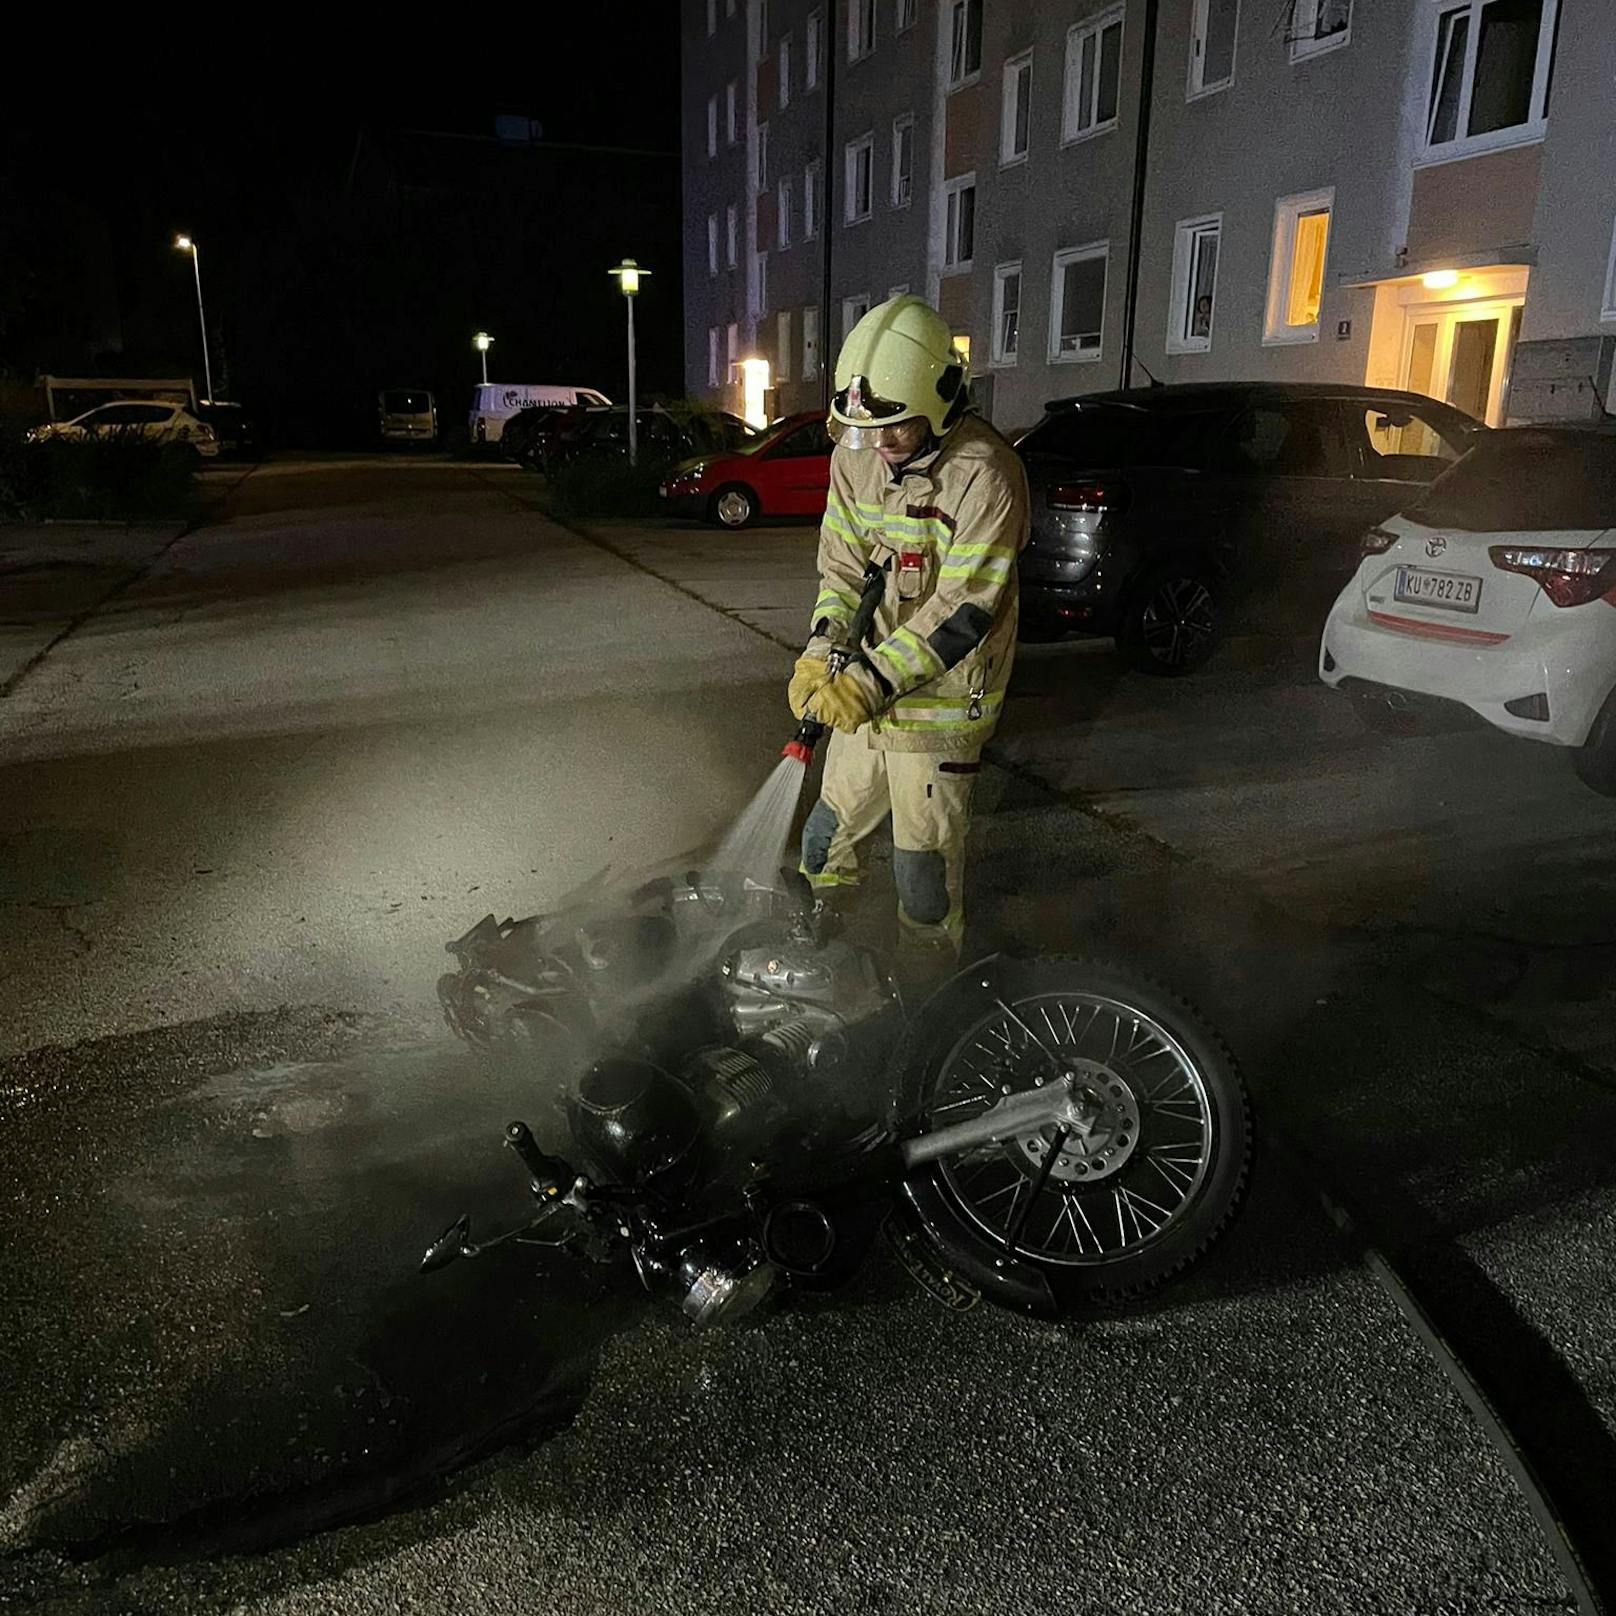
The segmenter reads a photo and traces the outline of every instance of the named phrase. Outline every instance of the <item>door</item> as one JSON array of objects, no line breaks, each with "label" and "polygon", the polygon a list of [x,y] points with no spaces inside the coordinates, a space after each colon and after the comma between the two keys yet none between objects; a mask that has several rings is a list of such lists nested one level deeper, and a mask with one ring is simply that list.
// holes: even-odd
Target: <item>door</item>
[{"label": "door", "polygon": [[1523,300],[1505,299],[1484,302],[1419,306],[1407,310],[1402,371],[1404,387],[1447,403],[1492,426],[1503,425],[1507,400],[1507,385]]},{"label": "door", "polygon": [[758,490],[766,508],[778,514],[820,515],[823,511],[828,490],[831,444],[823,420],[816,418],[791,431],[766,452],[768,488]]}]

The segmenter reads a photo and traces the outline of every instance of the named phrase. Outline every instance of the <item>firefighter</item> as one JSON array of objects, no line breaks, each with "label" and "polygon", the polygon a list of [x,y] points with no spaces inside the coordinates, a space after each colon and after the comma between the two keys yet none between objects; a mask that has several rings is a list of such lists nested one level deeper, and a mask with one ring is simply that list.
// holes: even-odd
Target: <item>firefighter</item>
[{"label": "firefighter", "polygon": [[[957,959],[963,935],[963,861],[970,802],[983,746],[997,726],[1017,639],[1016,558],[1028,535],[1028,493],[1023,465],[1008,443],[968,407],[967,367],[940,315],[920,298],[900,295],[872,309],[851,329],[838,356],[829,429],[835,443],[818,554],[820,585],[809,642],[788,686],[792,712],[832,726],[820,797],[803,827],[801,871],[823,899],[858,882],[857,845],[891,813],[902,952],[914,963]],[[868,565],[887,565],[884,595],[864,646],[844,644]],[[833,651],[851,649],[854,659],[833,677],[827,660]]]}]

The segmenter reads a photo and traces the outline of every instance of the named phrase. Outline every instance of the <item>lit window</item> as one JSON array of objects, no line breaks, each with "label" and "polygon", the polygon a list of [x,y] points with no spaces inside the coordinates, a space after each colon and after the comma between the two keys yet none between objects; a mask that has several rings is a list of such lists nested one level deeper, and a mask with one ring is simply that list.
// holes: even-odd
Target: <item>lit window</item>
[{"label": "lit window", "polygon": [[906,207],[912,199],[914,122],[912,114],[895,119],[893,127],[893,155],[891,201],[893,207]]},{"label": "lit window", "polygon": [[791,311],[787,310],[779,312],[777,319],[775,378],[776,382],[784,382],[790,379],[790,364],[793,344],[792,321]]},{"label": "lit window", "polygon": [[803,351],[802,378],[810,381],[819,374],[819,339],[820,311],[817,305],[805,306],[802,313]]},{"label": "lit window", "polygon": [[875,0],[850,0],[848,15],[848,61],[853,62],[860,60],[873,52],[875,45]]},{"label": "lit window", "polygon": [[756,189],[759,194],[765,193],[769,186],[769,150],[768,146],[769,126],[767,122],[760,122],[757,126],[757,180]]},{"label": "lit window", "polygon": [[1327,256],[1333,188],[1279,200],[1276,205],[1273,245],[1264,339],[1268,344],[1317,341]]},{"label": "lit window", "polygon": [[1003,70],[1002,91],[1000,156],[1001,163],[1011,163],[1025,158],[1029,150],[1032,55],[1030,51],[1006,62]]},{"label": "lit window", "polygon": [[726,209],[726,266],[732,269],[736,267],[737,257],[738,220],[736,205],[730,204]]},{"label": "lit window", "polygon": [[786,34],[780,39],[778,57],[779,105],[782,111],[789,107],[792,93],[792,35]]},{"label": "lit window", "polygon": [[716,275],[718,268],[718,235],[717,218],[715,214],[708,214],[707,219],[707,255],[710,275]]},{"label": "lit window", "polygon": [[871,217],[872,205],[873,133],[847,144],[845,155],[845,219],[849,224]]},{"label": "lit window", "polygon": [[1207,352],[1211,345],[1217,267],[1221,234],[1221,214],[1180,221],[1176,226],[1171,299],[1166,347],[1169,353]]},{"label": "lit window", "polygon": [[1115,128],[1118,114],[1123,17],[1123,8],[1117,7],[1086,23],[1074,27],[1068,32],[1065,65],[1062,139],[1069,142]]},{"label": "lit window", "polygon": [[810,14],[806,20],[805,55],[805,91],[812,91],[818,86],[822,45],[823,19],[819,11]]},{"label": "lit window", "polygon": [[738,135],[737,100],[737,86],[735,81],[730,81],[726,87],[725,103],[726,131],[727,142],[732,145],[736,143]]},{"label": "lit window", "polygon": [[804,240],[816,239],[818,227],[820,187],[820,162],[816,159],[806,166],[804,173],[803,199],[804,219]]},{"label": "lit window", "polygon": [[842,335],[844,342],[855,325],[869,312],[871,301],[869,294],[862,293],[843,299],[842,313],[843,317]]},{"label": "lit window", "polygon": [[783,251],[791,246],[794,194],[792,179],[787,175],[778,180],[776,202],[777,246]]},{"label": "lit window", "polygon": [[970,267],[974,252],[975,178],[974,173],[949,182],[945,190],[945,240],[944,267],[959,269]]},{"label": "lit window", "polygon": [[1101,357],[1107,276],[1108,242],[1100,242],[1055,253],[1053,268],[1049,357],[1055,361],[1096,361]]},{"label": "lit window", "polygon": [[720,382],[720,362],[719,333],[716,326],[708,329],[708,374],[707,379],[709,387],[717,387]]},{"label": "lit window", "polygon": [[1292,61],[1324,53],[1349,43],[1352,0],[1294,0],[1289,35]]},{"label": "lit window", "polygon": [[1446,157],[1465,150],[1481,150],[1541,137],[1546,118],[1558,0],[1463,0],[1438,11],[1426,122],[1426,144],[1429,155]]},{"label": "lit window", "polygon": [[718,148],[718,104],[716,95],[709,97],[707,104],[707,153],[710,158],[716,156]]},{"label": "lit window", "polygon": [[1240,0],[1194,0],[1194,7],[1188,79],[1188,96],[1192,98],[1224,89],[1233,84]]},{"label": "lit window", "polygon": [[1016,362],[1018,350],[1021,285],[1021,267],[1020,262],[996,266],[994,284],[992,359],[995,364],[1010,365]]},{"label": "lit window", "polygon": [[919,15],[919,0],[897,0],[895,8],[895,33],[902,34],[917,25]]},{"label": "lit window", "polygon": [[982,19],[982,0],[950,0],[950,89],[958,88],[979,74],[981,63]]}]

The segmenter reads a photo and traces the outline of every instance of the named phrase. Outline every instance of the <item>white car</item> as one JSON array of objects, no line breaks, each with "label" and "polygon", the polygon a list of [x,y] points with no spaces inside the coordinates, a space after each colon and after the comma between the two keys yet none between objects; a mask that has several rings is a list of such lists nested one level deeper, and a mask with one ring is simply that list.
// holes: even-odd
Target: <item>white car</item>
[{"label": "white car", "polygon": [[69,421],[49,423],[31,430],[27,435],[29,443],[53,440],[83,440],[99,433],[127,433],[162,441],[188,442],[202,456],[213,458],[220,452],[215,429],[201,421],[182,405],[154,400],[119,400],[98,406]]},{"label": "white car", "polygon": [[1372,728],[1398,728],[1429,704],[1456,703],[1511,734],[1570,748],[1577,773],[1595,791],[1616,796],[1616,428],[1532,427],[1493,432],[1437,480],[1417,504],[1365,534],[1358,574],[1335,601],[1320,646],[1320,675],[1326,683],[1349,693]]}]

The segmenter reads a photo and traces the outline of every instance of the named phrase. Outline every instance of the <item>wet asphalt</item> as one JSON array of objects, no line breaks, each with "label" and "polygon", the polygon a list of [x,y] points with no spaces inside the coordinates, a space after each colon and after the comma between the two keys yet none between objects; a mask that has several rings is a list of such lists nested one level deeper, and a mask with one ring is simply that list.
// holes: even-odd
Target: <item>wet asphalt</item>
[{"label": "wet asphalt", "polygon": [[[4,972],[4,1331],[0,1347],[0,1597],[48,1610],[1357,1611],[1569,1608],[1567,1590],[1516,1482],[1428,1354],[1286,1160],[1270,1151],[1234,1232],[1192,1278],[1134,1314],[1060,1327],[937,1307],[880,1252],[851,1291],[699,1336],[610,1274],[490,1258],[418,1279],[413,1257],[461,1209],[491,1228],[522,1206],[498,1128],[542,1102],[435,1031],[429,997],[443,942],[488,907],[520,913],[557,894],[622,839],[653,857],[702,839],[758,782],[775,733],[788,610],[812,535],[790,528],[734,539],[611,528],[604,549],[541,520],[512,476],[444,466],[264,467],[221,514],[36,666],[5,704]],[[1381,872],[1364,840],[1325,904],[1312,884],[1259,878],[1152,815],[1076,799],[1066,685],[1097,665],[1085,649],[1035,661],[1024,732],[1052,736],[1046,772],[1021,747],[985,779],[974,836],[973,923],[982,946],[1012,938],[1136,957],[1201,1002],[1237,1046],[1270,1126],[1307,1147],[1455,1317],[1486,1327],[1471,1348],[1494,1374],[1534,1374],[1590,1488],[1608,1487],[1616,1397],[1609,1357],[1613,1104],[1601,1067],[1554,1047],[1554,1006],[1500,1025],[1428,931],[1344,924]],[[1445,933],[1497,935],[1498,901],[1443,916]],[[1088,726],[1091,760],[1133,745],[1126,722]],[[1299,795],[1340,766],[1326,726]],[[1237,647],[1239,676],[1272,653]],[[1186,825],[1206,780],[1184,782]]]}]

